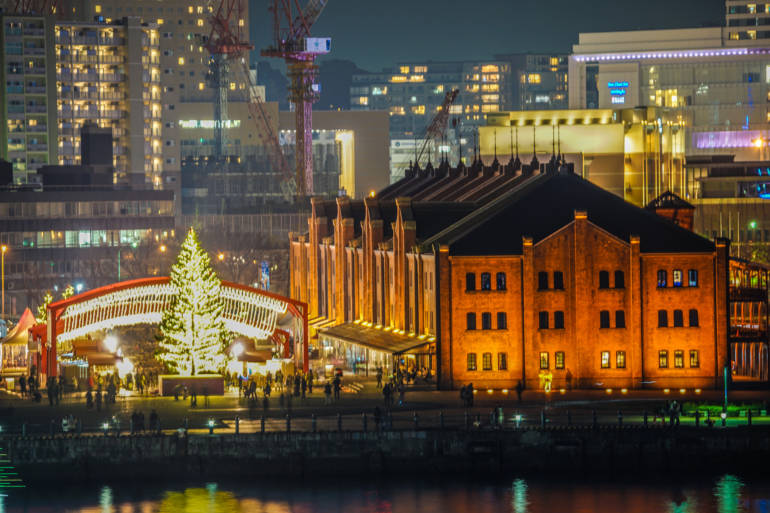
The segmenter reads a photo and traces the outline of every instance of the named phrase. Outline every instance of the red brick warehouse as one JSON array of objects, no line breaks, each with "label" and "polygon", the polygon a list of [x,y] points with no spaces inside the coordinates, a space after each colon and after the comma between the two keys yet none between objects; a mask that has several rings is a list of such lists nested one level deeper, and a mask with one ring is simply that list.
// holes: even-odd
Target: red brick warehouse
[{"label": "red brick warehouse", "polygon": [[[641,209],[573,174],[571,166],[524,166],[514,160],[507,165],[413,169],[400,181],[362,202],[339,197],[336,201],[314,200],[307,235],[291,234],[291,289],[293,298],[308,302],[317,334],[318,356],[335,355],[324,362],[358,371],[383,363],[405,363],[428,369],[440,388],[451,389],[473,381],[475,386],[511,389],[521,380],[529,388],[542,387],[544,376],[550,376],[554,387],[593,388],[713,388],[721,386],[725,366],[730,367],[729,240],[708,240],[691,232],[692,207],[670,194],[660,198],[654,209]],[[766,291],[767,271],[751,266],[761,277]]]}]

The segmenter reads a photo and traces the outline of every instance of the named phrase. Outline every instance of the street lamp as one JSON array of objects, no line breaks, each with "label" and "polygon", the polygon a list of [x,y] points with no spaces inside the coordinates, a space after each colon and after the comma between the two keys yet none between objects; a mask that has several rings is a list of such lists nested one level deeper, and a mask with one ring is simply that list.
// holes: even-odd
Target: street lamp
[{"label": "street lamp", "polygon": [[4,260],[5,254],[8,250],[8,246],[4,244],[0,247],[1,251],[0,264],[1,269],[0,272],[1,277],[0,279],[2,283],[1,287],[2,289],[2,318],[5,319],[5,288],[4,265]]},{"label": "street lamp", "polygon": [[224,253],[220,252],[217,257],[219,261],[223,261],[225,257]]}]

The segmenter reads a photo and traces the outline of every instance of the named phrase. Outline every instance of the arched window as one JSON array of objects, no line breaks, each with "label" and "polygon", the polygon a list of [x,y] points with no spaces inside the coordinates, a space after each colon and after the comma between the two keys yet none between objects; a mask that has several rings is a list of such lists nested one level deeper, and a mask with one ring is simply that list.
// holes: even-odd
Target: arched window
[{"label": "arched window", "polygon": [[564,290],[564,282],[563,273],[560,271],[556,271],[555,270],[553,280],[554,278],[553,287],[556,290]]},{"label": "arched window", "polygon": [[690,309],[689,312],[689,326],[692,327],[698,327],[699,325],[699,319],[698,310],[696,309]]},{"label": "arched window", "polygon": [[491,273],[486,272],[481,274],[481,290],[486,291],[492,290],[491,289]]},{"label": "arched window", "polygon": [[474,291],[476,287],[476,280],[475,273],[466,273],[466,290],[469,291]]},{"label": "arched window", "polygon": [[496,289],[499,290],[506,290],[506,273],[502,272],[498,272],[496,275]]},{"label": "arched window", "polygon": [[600,312],[600,328],[610,328],[610,312],[605,310],[601,311]]},{"label": "arched window", "polygon": [[616,270],[614,274],[615,281],[614,286],[617,289],[625,289],[624,272],[620,270]]},{"label": "arched window", "polygon": [[601,289],[605,289],[609,288],[609,272],[604,270],[599,272],[599,288]]}]

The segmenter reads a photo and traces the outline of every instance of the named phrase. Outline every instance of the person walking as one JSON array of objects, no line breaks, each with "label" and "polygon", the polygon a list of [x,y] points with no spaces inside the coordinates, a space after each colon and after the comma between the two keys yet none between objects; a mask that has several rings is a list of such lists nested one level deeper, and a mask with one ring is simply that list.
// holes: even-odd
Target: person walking
[{"label": "person walking", "polygon": [[330,405],[331,403],[332,387],[328,380],[324,386],[325,404],[326,405]]},{"label": "person walking", "polygon": [[312,370],[313,369],[309,369],[307,378],[308,392],[308,393],[312,395],[313,388],[314,374]]},{"label": "person walking", "polygon": [[383,383],[382,385],[383,375],[383,371],[382,367],[377,367],[377,372],[376,376],[377,382],[377,389],[382,389]]},{"label": "person walking", "polygon": [[22,375],[19,380],[20,390],[21,396],[22,398],[26,397],[26,391],[27,383],[26,379],[24,375]]},{"label": "person walking", "polygon": [[301,376],[301,398],[304,403],[308,386],[305,376]]},{"label": "person walking", "polygon": [[98,385],[95,399],[96,407],[97,412],[101,411],[102,401],[102,394],[101,385]]},{"label": "person walking", "polygon": [[522,401],[522,396],[524,387],[522,382],[523,381],[519,380],[516,385],[515,389],[517,396],[518,402],[521,403]]},{"label": "person walking", "polygon": [[334,393],[334,397],[335,401],[339,401],[340,399],[341,385],[341,379],[339,375],[336,375],[333,382]]}]

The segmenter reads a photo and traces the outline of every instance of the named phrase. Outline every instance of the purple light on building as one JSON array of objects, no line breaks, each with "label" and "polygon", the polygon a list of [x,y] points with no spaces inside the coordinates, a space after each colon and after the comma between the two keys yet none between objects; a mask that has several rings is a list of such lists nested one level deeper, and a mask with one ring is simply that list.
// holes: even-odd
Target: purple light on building
[{"label": "purple light on building", "polygon": [[739,148],[747,148],[753,146],[753,142],[761,136],[760,131],[723,131],[719,132],[705,132],[693,134],[693,146],[698,149],[716,149]]}]

